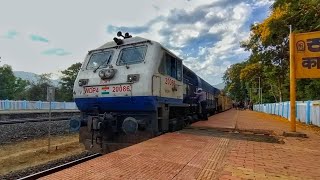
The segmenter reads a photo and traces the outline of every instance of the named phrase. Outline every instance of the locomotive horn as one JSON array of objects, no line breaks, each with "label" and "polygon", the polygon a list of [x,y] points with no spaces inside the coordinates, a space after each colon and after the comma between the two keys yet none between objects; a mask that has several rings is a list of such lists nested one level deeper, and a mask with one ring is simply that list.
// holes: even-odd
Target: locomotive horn
[{"label": "locomotive horn", "polygon": [[131,38],[132,36],[127,32],[126,31],[124,39],[125,38],[126,39],[127,38]]},{"label": "locomotive horn", "polygon": [[118,37],[122,37],[125,38],[122,34],[121,30],[120,32],[119,30],[117,34]]}]

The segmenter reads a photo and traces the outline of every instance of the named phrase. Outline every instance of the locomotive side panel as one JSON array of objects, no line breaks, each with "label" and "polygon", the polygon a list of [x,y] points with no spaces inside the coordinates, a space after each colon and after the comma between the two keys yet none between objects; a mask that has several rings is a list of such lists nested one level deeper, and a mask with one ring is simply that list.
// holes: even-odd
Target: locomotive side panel
[{"label": "locomotive side panel", "polygon": [[156,68],[156,72],[153,76],[153,90],[159,98],[159,102],[168,104],[169,103],[180,104],[182,103],[183,95],[183,84],[182,79],[183,75],[182,64],[182,60],[178,58],[165,49],[161,48],[160,52],[160,56],[158,67]]}]

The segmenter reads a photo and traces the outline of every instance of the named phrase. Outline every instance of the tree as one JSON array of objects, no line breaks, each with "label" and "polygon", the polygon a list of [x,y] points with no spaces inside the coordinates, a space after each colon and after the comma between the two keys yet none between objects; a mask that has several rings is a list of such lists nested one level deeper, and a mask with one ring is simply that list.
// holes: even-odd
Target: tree
[{"label": "tree", "polygon": [[11,66],[7,65],[2,65],[4,66],[0,66],[0,99],[8,99],[13,100],[18,99],[22,96],[21,95],[25,90],[28,84],[28,81],[23,80],[14,76]]},{"label": "tree", "polygon": [[57,95],[57,99],[61,100],[62,101],[73,101],[73,89],[74,83],[76,79],[78,73],[80,69],[82,64],[80,63],[77,63],[73,64],[65,70],[61,72],[62,74],[61,80],[60,83],[61,86],[60,87],[58,90]]},{"label": "tree", "polygon": [[[289,44],[288,38],[289,34],[288,25],[293,25],[293,31],[298,32],[306,32],[320,30],[320,24],[319,15],[320,9],[319,0],[302,0],[298,1],[284,0],[276,0],[271,8],[272,11],[269,17],[264,20],[260,23],[255,24],[251,26],[251,35],[249,39],[241,44],[246,50],[251,51],[251,55],[248,60],[248,64],[255,63],[256,57],[260,57],[259,61],[263,65],[262,74],[264,78],[264,82],[267,82],[268,87],[263,87],[269,90],[263,94],[267,97],[271,95],[275,98],[273,100],[269,98],[269,102],[288,100],[289,96]],[[298,99],[308,99],[312,97],[317,97],[316,95],[311,93],[315,91],[310,88],[316,88],[319,80],[298,80]]]},{"label": "tree", "polygon": [[245,66],[247,64],[243,63],[238,63],[231,66],[231,67],[227,69],[223,77],[224,81],[226,85],[225,89],[231,97],[233,99],[239,101],[244,101],[247,97],[246,89],[245,88],[245,84],[241,81],[240,76],[241,71]]},{"label": "tree", "polygon": [[39,101],[46,101],[47,91],[47,87],[52,85],[50,78],[51,78],[51,74],[49,73],[47,74],[42,74],[40,75],[40,79],[35,83],[31,83],[30,87],[28,88],[26,92],[26,96],[27,100]]},{"label": "tree", "polygon": [[[278,102],[289,100],[289,30],[288,25],[292,25],[294,32],[307,32],[320,30],[320,0],[301,0],[297,1],[287,0],[275,0],[274,4],[271,7],[271,12],[269,16],[261,22],[251,25],[251,34],[248,40],[241,42],[241,47],[250,52],[251,53],[248,59],[244,62],[244,66],[240,74],[240,81],[236,78],[231,78],[227,79],[229,84],[228,89],[230,93],[235,95],[235,89],[241,88],[238,84],[244,84],[247,92],[251,86],[256,86],[256,82],[251,80],[259,73],[259,77],[262,79],[263,99],[264,102]],[[320,99],[320,96],[317,92],[320,87],[320,80],[310,79],[297,80],[297,99],[302,100]],[[229,68],[225,74],[225,75],[229,75]],[[242,89],[238,90],[242,92],[246,92]],[[257,67],[259,63],[261,67]]]}]

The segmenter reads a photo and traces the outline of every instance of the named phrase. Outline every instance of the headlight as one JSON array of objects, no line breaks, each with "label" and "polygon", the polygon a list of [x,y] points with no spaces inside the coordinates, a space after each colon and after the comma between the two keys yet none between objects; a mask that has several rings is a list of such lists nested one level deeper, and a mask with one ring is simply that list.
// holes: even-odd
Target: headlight
[{"label": "headlight", "polygon": [[110,79],[114,77],[112,76],[114,76],[116,71],[113,69],[104,69],[100,71],[99,72],[99,77],[102,79]]},{"label": "headlight", "polygon": [[113,69],[108,69],[106,70],[105,70],[104,74],[106,78],[111,78],[112,77],[114,73],[113,74]]},{"label": "headlight", "polygon": [[88,84],[89,79],[79,79],[78,84],[79,86],[83,86]]},{"label": "headlight", "polygon": [[104,78],[104,74],[105,74],[103,70],[99,71],[99,76],[102,80]]},{"label": "headlight", "polygon": [[127,82],[135,82],[139,81],[139,76],[141,75],[137,74],[129,74],[127,77]]}]

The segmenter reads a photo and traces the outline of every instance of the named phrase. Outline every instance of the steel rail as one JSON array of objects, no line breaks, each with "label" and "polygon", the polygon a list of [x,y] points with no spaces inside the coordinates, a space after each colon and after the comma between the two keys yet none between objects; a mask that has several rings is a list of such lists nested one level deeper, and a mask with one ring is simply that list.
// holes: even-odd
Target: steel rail
[{"label": "steel rail", "polygon": [[73,161],[60,165],[50,168],[46,170],[42,171],[32,174],[29,175],[18,179],[19,180],[26,180],[37,179],[54,173],[71,167],[76,165],[87,161],[98,157],[102,155],[97,153],[96,153]]}]

